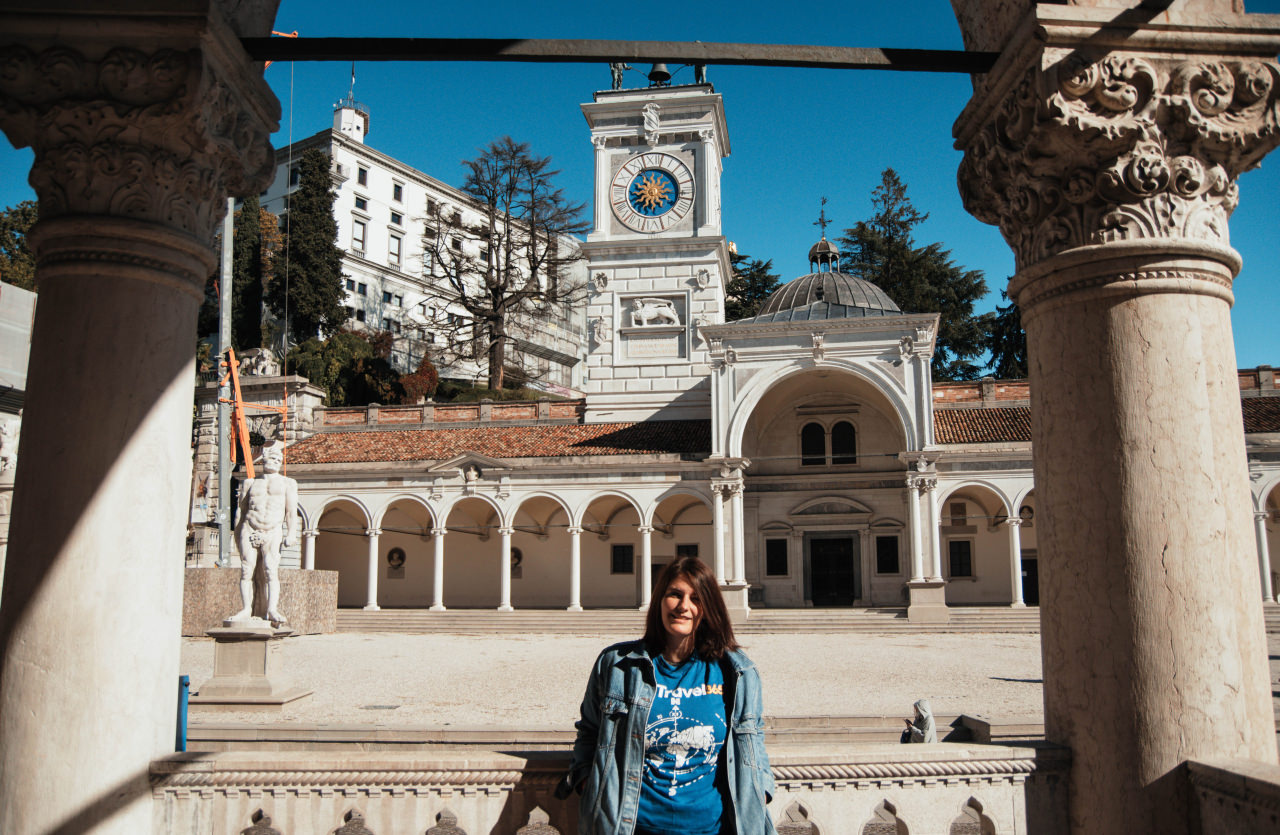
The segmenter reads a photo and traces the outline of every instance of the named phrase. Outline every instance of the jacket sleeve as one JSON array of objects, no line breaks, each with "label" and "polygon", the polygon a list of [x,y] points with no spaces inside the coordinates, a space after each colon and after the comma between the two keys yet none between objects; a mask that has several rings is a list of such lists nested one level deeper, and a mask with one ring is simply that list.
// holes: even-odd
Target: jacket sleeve
[{"label": "jacket sleeve", "polygon": [[765,795],[765,802],[769,803],[776,792],[776,787],[764,741],[763,720],[762,688],[759,673],[753,666],[744,671],[744,709],[747,715],[754,716],[761,724],[760,732],[750,735],[754,747],[752,759],[758,771],[757,778]]},{"label": "jacket sleeve", "polygon": [[580,719],[574,724],[577,732],[568,774],[570,785],[575,788],[586,777],[597,742],[600,718],[602,713],[600,690],[606,665],[607,650],[598,657],[591,671],[580,709]]}]

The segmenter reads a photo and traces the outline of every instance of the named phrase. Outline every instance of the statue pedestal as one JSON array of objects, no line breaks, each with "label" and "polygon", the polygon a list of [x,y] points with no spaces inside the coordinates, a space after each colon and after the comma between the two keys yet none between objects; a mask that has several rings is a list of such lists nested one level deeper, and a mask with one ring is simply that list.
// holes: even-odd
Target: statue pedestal
[{"label": "statue pedestal", "polygon": [[945,602],[945,582],[924,580],[908,582],[909,593],[908,620],[913,623],[942,624],[948,623],[950,619],[949,612]]},{"label": "statue pedestal", "polygon": [[727,582],[720,587],[731,622],[736,623],[746,620],[749,615],[750,609],[748,597],[750,587],[749,583],[737,583]]},{"label": "statue pedestal", "polygon": [[287,685],[276,678],[273,682],[270,672],[270,642],[294,634],[289,628],[275,628],[261,618],[240,621],[227,621],[229,626],[209,629],[206,634],[215,639],[214,675],[190,697],[189,704],[193,710],[210,711],[254,710],[277,710],[286,704],[311,695],[312,691]]}]

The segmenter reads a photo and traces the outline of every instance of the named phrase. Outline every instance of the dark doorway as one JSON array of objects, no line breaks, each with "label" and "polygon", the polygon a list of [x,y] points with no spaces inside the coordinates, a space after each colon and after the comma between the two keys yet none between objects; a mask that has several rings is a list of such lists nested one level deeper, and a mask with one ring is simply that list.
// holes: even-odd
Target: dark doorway
[{"label": "dark doorway", "polygon": [[1038,561],[1034,558],[1023,557],[1022,562],[1023,588],[1023,599],[1027,606],[1039,606],[1038,579]]},{"label": "dark doorway", "polygon": [[830,538],[810,538],[809,544],[811,599],[815,606],[851,606],[858,595],[857,558],[854,539],[850,537],[834,537]]}]

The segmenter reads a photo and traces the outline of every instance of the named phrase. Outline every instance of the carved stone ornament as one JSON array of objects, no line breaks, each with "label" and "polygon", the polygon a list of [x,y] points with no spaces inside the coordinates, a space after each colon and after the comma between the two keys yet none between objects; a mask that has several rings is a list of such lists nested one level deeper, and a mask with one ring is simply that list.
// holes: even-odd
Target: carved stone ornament
[{"label": "carved stone ornament", "polygon": [[914,340],[909,336],[902,336],[899,341],[899,352],[902,359],[905,360],[910,359],[914,354],[915,347]]},{"label": "carved stone ornament", "polygon": [[539,807],[536,807],[530,812],[527,825],[517,830],[516,835],[561,835],[560,831],[555,827],[551,825],[549,815]]},{"label": "carved stone ornament", "polygon": [[1280,140],[1279,67],[1272,61],[1142,57],[1113,52],[1102,57],[1079,48],[1053,63],[1050,55],[1012,86],[976,131],[957,125],[964,157],[957,176],[965,208],[983,222],[998,225],[1015,254],[1019,271],[1060,252],[1081,246],[1147,239],[1175,239],[1229,246],[1228,219],[1238,202],[1237,175],[1255,166]]},{"label": "carved stone ornament", "polygon": [[812,353],[815,363],[822,363],[825,359],[825,349],[824,344],[825,338],[825,334],[818,332],[811,333],[812,341]]},{"label": "carved stone ornament", "polygon": [[591,334],[592,338],[597,345],[604,345],[608,340],[609,336],[607,322],[603,317],[596,317],[591,320]]},{"label": "carved stone ornament", "polygon": [[608,277],[606,273],[602,272],[597,272],[593,277],[593,281],[595,288],[598,292],[603,292],[606,288],[608,284]]},{"label": "carved stone ornament", "polygon": [[696,284],[699,289],[705,289],[711,285],[711,278],[709,270],[705,269],[699,269],[696,274],[695,279]]},{"label": "carved stone ornament", "polygon": [[252,825],[242,830],[240,835],[282,835],[280,831],[271,825],[271,818],[261,809],[257,809],[250,818]]},{"label": "carved stone ornament", "polygon": [[681,324],[675,304],[671,299],[648,297],[631,299],[632,308],[630,315],[633,327],[642,327],[658,325],[670,325],[677,326]]},{"label": "carved stone ornament", "polygon": [[276,160],[268,139],[280,114],[278,105],[261,79],[249,75],[246,66],[221,57],[237,55],[239,44],[205,45],[202,49],[142,51],[122,46],[92,57],[60,45],[36,53],[18,44],[0,42],[0,125],[16,147],[32,146],[36,156],[29,179],[38,196],[41,219],[70,215],[103,215],[157,222],[190,235],[208,246],[226,208],[224,194],[246,195],[260,192],[270,182]]},{"label": "carved stone ornament", "polygon": [[642,107],[642,120],[643,134],[647,145],[654,146],[658,144],[661,107],[655,103],[651,102]]},{"label": "carved stone ornament", "polygon": [[359,810],[353,809],[344,814],[344,821],[343,825],[334,831],[334,835],[376,835],[373,830],[369,829],[365,824],[365,820],[363,815]]}]

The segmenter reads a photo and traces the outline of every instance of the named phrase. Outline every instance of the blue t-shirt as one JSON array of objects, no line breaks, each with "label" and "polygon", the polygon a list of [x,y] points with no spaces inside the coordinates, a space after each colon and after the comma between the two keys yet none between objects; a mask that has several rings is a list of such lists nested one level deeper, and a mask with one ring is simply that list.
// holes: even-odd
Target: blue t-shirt
[{"label": "blue t-shirt", "polygon": [[672,665],[660,656],[655,659],[656,690],[645,733],[645,760],[636,832],[667,835],[720,835],[724,801],[716,781],[717,764],[727,734],[723,696],[724,682],[722,670],[717,663],[704,661],[695,654],[679,665]]}]

